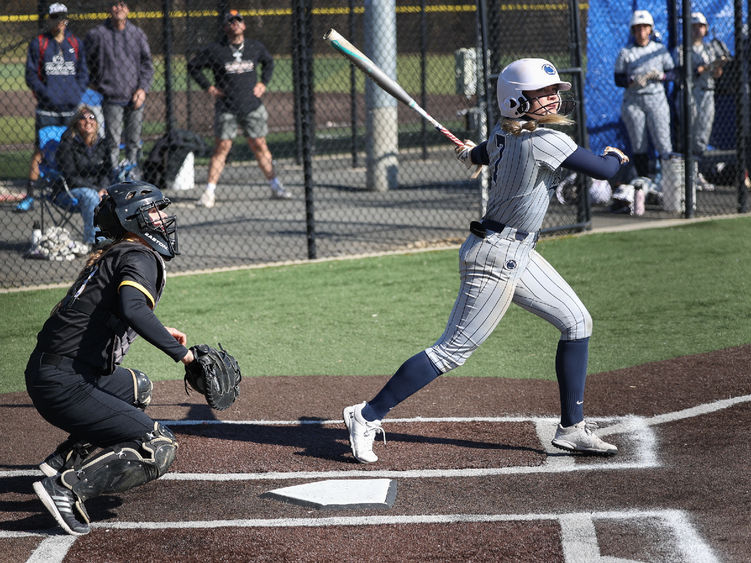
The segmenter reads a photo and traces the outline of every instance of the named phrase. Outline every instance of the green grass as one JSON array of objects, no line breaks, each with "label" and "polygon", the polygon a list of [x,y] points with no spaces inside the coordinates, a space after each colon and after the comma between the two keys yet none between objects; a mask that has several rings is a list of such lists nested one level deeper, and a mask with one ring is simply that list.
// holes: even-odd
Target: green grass
[{"label": "green grass", "polygon": [[[171,278],[157,313],[164,323],[185,330],[191,344],[220,342],[236,356],[246,376],[331,374],[378,375],[390,374],[407,358],[430,344],[442,333],[458,287],[457,250],[441,251],[285,266]],[[747,217],[690,224],[679,227],[545,240],[538,249],[561,272],[587,305],[595,322],[590,351],[590,373],[612,370],[654,361],[746,344],[751,340],[751,317],[749,313],[751,222]],[[531,378],[554,378],[553,364],[558,333],[549,324],[513,306],[492,336],[455,375]],[[0,294],[0,306],[6,320],[0,327],[0,392],[23,390],[23,370],[37,333],[53,305],[65,292],[61,289]],[[140,338],[127,357],[126,365],[139,367],[156,380],[182,378],[181,368]]]}]

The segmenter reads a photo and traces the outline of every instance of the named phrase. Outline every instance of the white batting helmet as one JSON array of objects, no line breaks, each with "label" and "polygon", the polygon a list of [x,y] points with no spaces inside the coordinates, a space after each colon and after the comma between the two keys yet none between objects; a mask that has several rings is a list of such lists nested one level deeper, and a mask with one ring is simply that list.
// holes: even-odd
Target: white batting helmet
[{"label": "white batting helmet", "polygon": [[691,23],[694,24],[708,25],[707,20],[703,13],[699,12],[692,12],[691,15]]},{"label": "white batting helmet", "polygon": [[636,25],[648,25],[654,28],[654,21],[649,11],[645,10],[637,10],[633,12],[633,14],[629,26],[632,27]]},{"label": "white batting helmet", "polygon": [[524,91],[536,90],[553,85],[558,85],[560,91],[566,91],[571,89],[571,83],[562,81],[554,65],[547,60],[538,58],[528,58],[515,61],[504,68],[498,77],[497,88],[497,96],[500,112],[503,117],[514,118],[522,117],[530,108],[530,100],[524,95]]}]

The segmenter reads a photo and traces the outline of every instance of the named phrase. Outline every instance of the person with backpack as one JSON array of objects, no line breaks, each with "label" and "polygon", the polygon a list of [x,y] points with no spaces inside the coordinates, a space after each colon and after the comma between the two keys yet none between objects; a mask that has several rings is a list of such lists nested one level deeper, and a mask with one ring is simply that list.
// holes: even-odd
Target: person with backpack
[{"label": "person with backpack", "polygon": [[30,165],[29,178],[26,197],[17,204],[16,211],[26,212],[32,209],[34,204],[34,187],[40,175],[39,166],[42,160],[42,153],[39,147],[39,129],[48,126],[67,126],[73,117],[87,87],[89,76],[84,50],[78,38],[68,30],[68,11],[66,5],[59,3],[52,3],[48,10],[48,30],[32,39],[28,46],[25,75],[26,83],[32,91],[37,102],[35,117],[35,146]]},{"label": "person with backpack", "polygon": [[149,44],[145,32],[128,20],[133,0],[128,2],[113,0],[108,20],[88,31],[84,41],[93,86],[102,96],[102,108],[105,124],[105,138],[109,148],[113,168],[118,167],[121,142],[125,144],[125,159],[131,164],[137,164],[141,141],[142,126],[146,96],[151,86],[154,70]]}]

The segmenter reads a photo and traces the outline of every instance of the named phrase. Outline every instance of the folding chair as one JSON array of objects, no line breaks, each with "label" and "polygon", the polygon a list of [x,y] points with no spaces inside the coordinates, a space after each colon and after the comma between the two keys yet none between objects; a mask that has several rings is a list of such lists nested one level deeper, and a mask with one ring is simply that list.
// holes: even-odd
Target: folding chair
[{"label": "folding chair", "polygon": [[76,208],[79,200],[71,193],[66,181],[58,167],[55,158],[55,154],[63,134],[67,128],[63,126],[48,126],[39,129],[39,143],[42,154],[42,161],[40,165],[40,183],[38,187],[40,194],[38,200],[40,204],[40,225],[43,233],[45,229],[45,217],[54,226],[69,228],[83,235],[83,228],[70,222],[77,213]]}]

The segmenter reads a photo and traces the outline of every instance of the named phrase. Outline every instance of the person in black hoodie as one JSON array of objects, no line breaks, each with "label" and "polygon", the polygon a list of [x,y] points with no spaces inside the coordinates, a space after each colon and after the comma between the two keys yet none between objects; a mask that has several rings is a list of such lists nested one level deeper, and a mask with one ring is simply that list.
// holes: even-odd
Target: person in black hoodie
[{"label": "person in black hoodie", "polygon": [[35,118],[36,139],[35,148],[30,165],[29,178],[26,197],[17,205],[16,211],[25,212],[33,209],[34,197],[34,187],[40,175],[39,166],[42,160],[42,153],[39,147],[39,129],[48,126],[55,126],[67,125],[77,108],[87,87],[89,76],[84,49],[80,40],[67,29],[68,21],[68,12],[66,6],[60,3],[54,3],[49,6],[47,31],[35,37],[28,45],[25,75],[26,82],[37,102]]},{"label": "person in black hoodie", "polygon": [[112,172],[112,167],[108,148],[103,138],[99,136],[97,118],[89,106],[81,106],[68,129],[63,135],[56,153],[56,161],[75,201],[71,201],[69,195],[64,191],[58,191],[54,202],[62,207],[68,207],[81,213],[84,227],[84,244],[93,245],[95,241],[94,212],[108,186]]},{"label": "person in black hoodie", "polygon": [[[273,198],[290,199],[289,195],[276,175],[271,154],[266,142],[268,113],[261,99],[272,76],[274,65],[272,56],[260,41],[245,39],[244,34],[246,27],[242,15],[236,10],[230,10],[224,17],[224,31],[227,36],[220,41],[213,43],[195,55],[188,63],[188,70],[192,78],[215,99],[215,148],[210,162],[207,186],[197,205],[209,208],[214,206],[216,185],[220,177],[237,131],[241,127],[251,150],[254,154],[261,170],[268,181]],[[214,85],[204,76],[204,69],[210,69],[214,77]],[[263,67],[258,81],[258,67],[259,63]]]}]

